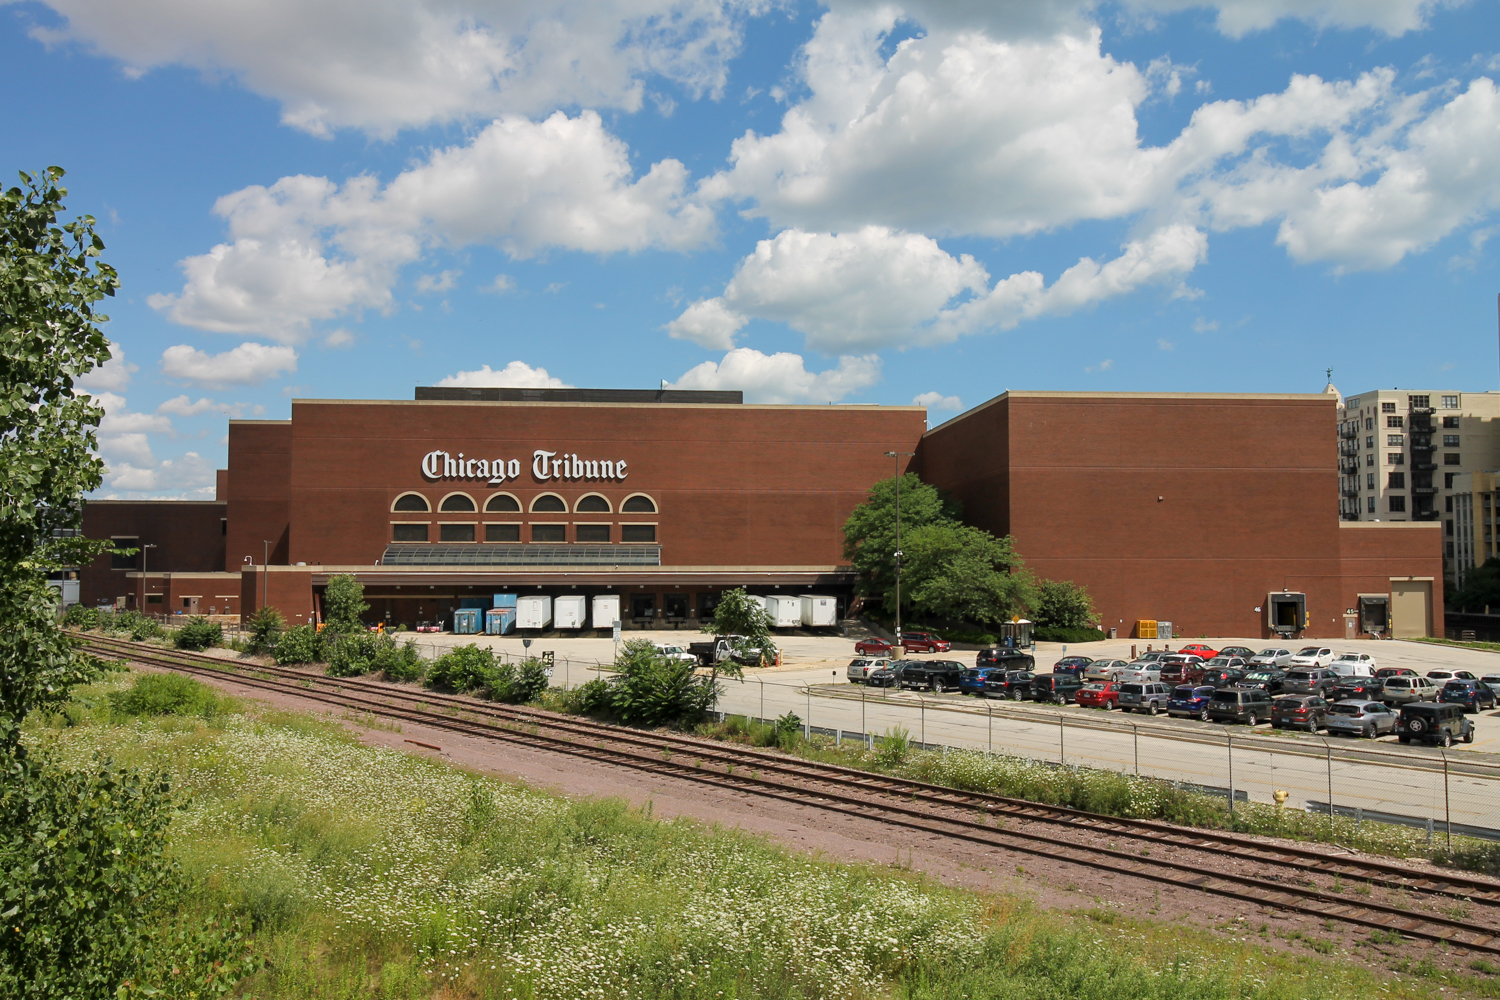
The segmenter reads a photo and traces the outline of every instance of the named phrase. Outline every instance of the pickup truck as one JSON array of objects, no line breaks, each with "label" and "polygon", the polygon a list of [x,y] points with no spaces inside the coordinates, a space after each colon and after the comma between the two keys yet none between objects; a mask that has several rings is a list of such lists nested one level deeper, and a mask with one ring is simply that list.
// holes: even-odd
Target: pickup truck
[{"label": "pickup truck", "polygon": [[696,666],[699,660],[696,656],[679,645],[658,643],[654,643],[658,655],[667,660],[683,662],[690,662]]},{"label": "pickup truck", "polygon": [[702,665],[708,666],[727,661],[734,660],[744,665],[759,666],[762,659],[761,650],[757,648],[741,650],[737,649],[738,644],[744,640],[742,636],[727,635],[715,637],[712,641],[695,642],[688,644],[687,651],[695,656]]}]

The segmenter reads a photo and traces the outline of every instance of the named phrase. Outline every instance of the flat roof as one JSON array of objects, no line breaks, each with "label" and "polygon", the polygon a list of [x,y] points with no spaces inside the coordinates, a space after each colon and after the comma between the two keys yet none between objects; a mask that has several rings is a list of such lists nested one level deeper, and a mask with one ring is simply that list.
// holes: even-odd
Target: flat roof
[{"label": "flat roof", "polygon": [[940,432],[989,407],[1010,399],[1062,399],[1112,401],[1139,401],[1162,400],[1197,401],[1228,401],[1232,400],[1270,402],[1277,401],[1290,401],[1311,403],[1321,401],[1336,402],[1336,398],[1326,392],[1304,393],[1211,393],[1185,392],[1130,392],[1007,390],[1000,394],[928,430],[924,437]]},{"label": "flat roof", "polygon": [[728,391],[656,389],[538,388],[434,386],[415,388],[414,400],[514,402],[566,402],[645,403],[676,402],[680,403],[743,404],[743,392],[738,390]]},{"label": "flat roof", "polygon": [[[655,402],[620,403],[614,402],[570,402],[491,400],[387,400],[293,398],[292,403],[296,405],[423,406],[552,407],[568,407],[616,409],[623,408],[671,408],[755,410],[873,410],[897,412],[925,412],[926,407],[915,405],[858,404],[741,404],[719,403]],[[237,421],[241,423],[286,423],[290,421]]]}]

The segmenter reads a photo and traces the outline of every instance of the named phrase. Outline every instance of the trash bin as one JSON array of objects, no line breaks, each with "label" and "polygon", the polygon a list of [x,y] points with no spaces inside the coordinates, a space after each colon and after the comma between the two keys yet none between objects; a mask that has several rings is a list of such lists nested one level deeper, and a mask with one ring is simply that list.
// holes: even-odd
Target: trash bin
[{"label": "trash bin", "polygon": [[1110,627],[1108,631],[1109,639],[1113,640],[1117,639],[1117,627]]}]

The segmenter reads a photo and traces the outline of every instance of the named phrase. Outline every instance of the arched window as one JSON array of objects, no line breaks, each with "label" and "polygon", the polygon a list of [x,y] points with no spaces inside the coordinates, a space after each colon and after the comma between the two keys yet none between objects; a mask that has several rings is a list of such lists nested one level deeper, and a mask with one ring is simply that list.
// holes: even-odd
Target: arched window
[{"label": "arched window", "polygon": [[440,505],[440,510],[444,512],[472,512],[477,510],[474,500],[465,493],[453,493],[445,496]]},{"label": "arched window", "polygon": [[598,494],[587,494],[576,501],[574,508],[576,512],[585,513],[607,513],[612,511],[609,501],[603,496]]},{"label": "arched window", "polygon": [[520,512],[522,508],[519,502],[514,496],[507,493],[497,493],[488,499],[485,505],[486,512]]},{"label": "arched window", "polygon": [[429,501],[420,493],[406,493],[397,498],[392,507],[392,511],[403,512],[426,512],[430,510]]},{"label": "arched window", "polygon": [[556,494],[545,493],[539,495],[533,499],[530,509],[533,512],[549,512],[566,513],[568,508],[564,500]]},{"label": "arched window", "polygon": [[634,494],[625,500],[621,508],[621,513],[657,513],[657,507],[652,498],[643,494]]}]

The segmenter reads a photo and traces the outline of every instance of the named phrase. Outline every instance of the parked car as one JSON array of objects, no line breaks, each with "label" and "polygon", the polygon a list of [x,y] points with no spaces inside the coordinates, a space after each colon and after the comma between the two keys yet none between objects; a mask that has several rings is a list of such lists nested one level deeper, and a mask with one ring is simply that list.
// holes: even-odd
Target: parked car
[{"label": "parked car", "polygon": [[1273,696],[1282,692],[1285,684],[1286,672],[1281,670],[1260,668],[1262,669],[1252,669],[1236,683],[1237,687],[1262,690]]},{"label": "parked car", "polygon": [[886,660],[886,666],[874,669],[868,673],[865,682],[872,686],[900,688],[900,675],[907,665],[919,662],[919,661],[901,660]]},{"label": "parked car", "polygon": [[1313,667],[1328,667],[1334,659],[1334,652],[1330,647],[1308,646],[1299,650],[1285,665],[1287,669]]},{"label": "parked car", "polygon": [[1065,656],[1058,660],[1051,671],[1056,674],[1069,674],[1074,676],[1081,677],[1088,666],[1093,662],[1092,658],[1084,656]]},{"label": "parked car", "polygon": [[1129,663],[1122,659],[1096,659],[1089,663],[1083,674],[1084,679],[1088,681],[1111,681],[1115,679],[1115,675],[1121,671],[1129,668]]},{"label": "parked car", "polygon": [[1500,674],[1490,674],[1481,677],[1481,682],[1495,691],[1500,695]]},{"label": "parked car", "polygon": [[1315,733],[1324,726],[1329,704],[1325,699],[1315,695],[1284,695],[1275,699],[1271,707],[1271,727],[1278,730],[1284,728],[1301,729],[1305,728],[1309,733]]},{"label": "parked car", "polygon": [[1459,704],[1464,706],[1466,711],[1477,712],[1486,708],[1493,710],[1496,706],[1496,693],[1478,680],[1450,680],[1443,685],[1438,700],[1443,703]]},{"label": "parked car", "polygon": [[1271,716],[1272,697],[1259,689],[1226,688],[1216,690],[1211,697],[1208,708],[1209,719],[1215,721],[1242,722],[1253,727]]},{"label": "parked car", "polygon": [[889,666],[891,661],[885,657],[873,657],[859,656],[851,660],[846,671],[848,679],[854,683],[866,683],[872,671]]},{"label": "parked car", "polygon": [[1291,649],[1276,647],[1268,647],[1250,657],[1250,661],[1253,666],[1275,667],[1280,668],[1289,663],[1293,655]]},{"label": "parked car", "polygon": [[1361,736],[1370,740],[1396,731],[1399,717],[1395,711],[1377,701],[1350,699],[1335,702],[1328,707],[1326,725],[1330,735]]},{"label": "parked car", "polygon": [[1406,704],[1400,707],[1397,733],[1399,742],[1406,744],[1414,741],[1449,747],[1456,738],[1471,744],[1474,740],[1474,728],[1472,722],[1466,717],[1463,706],[1423,701]]},{"label": "parked car", "polygon": [[1159,682],[1128,682],[1120,684],[1119,697],[1119,706],[1123,711],[1144,712],[1153,716],[1166,709],[1171,697],[1172,688]]},{"label": "parked car", "polygon": [[1381,700],[1388,705],[1402,705],[1410,703],[1435,701],[1439,690],[1437,686],[1428,678],[1415,676],[1392,676],[1384,679],[1381,696]]},{"label": "parked car", "polygon": [[1032,681],[1035,675],[1031,670],[1013,670],[993,673],[987,677],[985,685],[985,696],[1003,698],[1018,701],[1030,696]]},{"label": "parked car", "polygon": [[1256,655],[1254,650],[1244,646],[1231,645],[1223,647],[1219,650],[1219,656],[1237,656],[1243,658],[1248,662],[1252,657]]},{"label": "parked car", "polygon": [[935,633],[924,631],[911,631],[902,633],[901,639],[906,652],[915,652],[938,653],[951,651],[952,643],[943,639]]},{"label": "parked car", "polygon": [[1169,650],[1152,650],[1138,655],[1133,662],[1156,662],[1171,654]]},{"label": "parked car", "polygon": [[1440,686],[1447,681],[1456,679],[1461,680],[1478,680],[1477,676],[1471,672],[1464,670],[1448,669],[1444,668],[1427,671],[1426,677]]},{"label": "parked car", "polygon": [[1208,685],[1180,685],[1174,689],[1167,706],[1168,715],[1175,717],[1194,717],[1206,722],[1208,718],[1208,705],[1215,688]]},{"label": "parked car", "polygon": [[984,696],[986,681],[989,675],[1000,672],[1002,668],[990,667],[979,667],[962,670],[958,685],[959,694]]},{"label": "parked car", "polygon": [[1283,687],[1283,694],[1313,694],[1324,696],[1330,694],[1338,686],[1340,679],[1328,668],[1294,668],[1287,671]]},{"label": "parked car", "polygon": [[1396,676],[1418,676],[1415,670],[1410,668],[1398,667],[1388,667],[1376,669],[1374,676],[1379,679]]},{"label": "parked car", "polygon": [[1125,668],[1117,671],[1115,679],[1121,681],[1155,681],[1160,679],[1161,667],[1161,660],[1152,660],[1138,659],[1128,663]]},{"label": "parked car", "polygon": [[991,647],[979,650],[976,655],[975,667],[997,667],[1007,670],[1034,670],[1034,658],[1029,654],[1016,649]]},{"label": "parked car", "polygon": [[1361,653],[1345,652],[1337,655],[1330,665],[1330,669],[1342,677],[1372,677],[1378,664],[1369,653]]},{"label": "parked car", "polygon": [[960,684],[965,665],[958,661],[944,660],[925,660],[921,661],[907,661],[898,679],[898,685],[903,688],[926,688],[937,694],[958,689]]},{"label": "parked car", "polygon": [[1108,711],[1117,707],[1119,699],[1119,684],[1110,681],[1088,682],[1075,693],[1074,699],[1076,704],[1083,707],[1102,708]]},{"label": "parked car", "polygon": [[1207,661],[1219,655],[1219,651],[1208,645],[1200,642],[1198,643],[1192,643],[1182,646],[1179,652],[1198,656],[1202,660]]},{"label": "parked car", "polygon": [[1241,669],[1231,668],[1216,668],[1210,667],[1205,670],[1200,680],[1201,683],[1215,688],[1236,686],[1238,681],[1245,675]]},{"label": "parked car", "polygon": [[1328,698],[1331,702],[1348,701],[1380,701],[1384,687],[1384,681],[1373,677],[1357,677],[1343,679]]},{"label": "parked car", "polygon": [[869,637],[856,641],[854,648],[855,653],[859,655],[876,656],[883,656],[888,657],[892,651],[894,644],[890,641],[877,637]]},{"label": "parked car", "polygon": [[1187,654],[1171,654],[1162,659],[1160,678],[1163,683],[1173,685],[1188,683],[1198,683],[1203,675],[1203,660],[1195,655]]},{"label": "parked car", "polygon": [[1035,675],[1032,682],[1032,699],[1037,702],[1050,702],[1060,704],[1069,704],[1074,702],[1074,696],[1083,687],[1083,682],[1071,674],[1054,674]]}]

